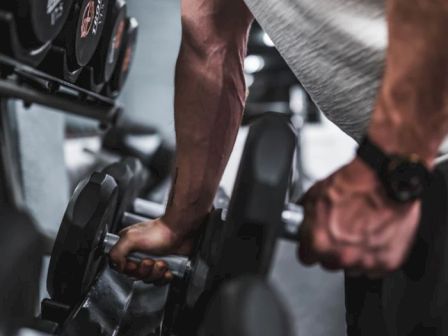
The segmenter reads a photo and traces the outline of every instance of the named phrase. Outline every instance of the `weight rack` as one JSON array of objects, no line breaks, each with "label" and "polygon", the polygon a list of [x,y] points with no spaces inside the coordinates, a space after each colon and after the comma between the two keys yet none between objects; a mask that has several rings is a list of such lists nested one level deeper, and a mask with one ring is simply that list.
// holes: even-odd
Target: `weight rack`
[{"label": "weight rack", "polygon": [[23,100],[26,105],[30,105],[35,103],[41,105],[74,115],[91,119],[100,122],[103,126],[107,126],[115,124],[121,112],[122,108],[112,99],[90,91],[53,76],[47,74],[30,66],[20,63],[8,56],[0,54],[0,98],[10,98]]},{"label": "weight rack", "polygon": [[[79,73],[67,71],[64,49],[46,44],[34,50],[27,49],[20,43],[13,14],[0,10],[0,75],[0,202],[20,209],[24,208],[24,193],[17,162],[18,152],[17,144],[18,136],[13,116],[15,112],[9,103],[10,100],[22,100],[26,108],[35,104],[54,109],[59,112],[90,119],[99,123],[100,127],[105,128],[115,125],[122,114],[122,107],[110,98],[89,90],[73,84]],[[42,301],[42,320],[36,320],[35,328],[52,333],[57,329],[64,334],[68,334],[75,329],[88,334],[93,329],[97,334],[111,335],[117,322],[122,318],[134,290],[128,281],[106,267],[99,277],[95,287],[75,309],[67,311],[67,308],[49,300]],[[110,318],[105,319],[103,314],[99,313],[105,306]],[[60,324],[65,321],[64,326]]]}]

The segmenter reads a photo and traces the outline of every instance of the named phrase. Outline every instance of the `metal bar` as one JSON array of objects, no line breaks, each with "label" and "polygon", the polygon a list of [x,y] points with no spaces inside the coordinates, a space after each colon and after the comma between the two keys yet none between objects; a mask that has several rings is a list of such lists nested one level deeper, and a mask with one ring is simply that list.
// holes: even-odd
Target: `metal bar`
[{"label": "metal bar", "polygon": [[[161,204],[141,199],[135,199],[134,204],[133,211],[139,215],[125,213],[123,217],[123,226],[129,226],[152,219],[159,218],[164,214],[165,206]],[[284,225],[281,238],[288,240],[297,242],[299,238],[300,228],[303,221],[303,208],[294,204],[288,204],[282,214],[282,221]],[[219,204],[224,210],[222,214],[222,220],[225,221],[227,217],[227,209],[229,201],[225,194],[219,193],[220,196],[215,198],[215,204]]]},{"label": "metal bar", "polygon": [[12,98],[20,99],[27,103],[34,103],[70,113],[77,116],[89,118],[107,124],[114,123],[119,115],[120,107],[113,105],[106,105],[89,103],[78,99],[72,95],[61,92],[50,94],[34,89],[25,87],[8,80],[0,80],[0,96]]},{"label": "metal bar", "polygon": [[[182,278],[185,274],[191,270],[191,265],[190,261],[187,257],[181,256],[172,255],[166,256],[157,256],[149,254],[143,253],[138,253],[134,252],[129,255],[126,259],[139,263],[145,259],[150,259],[156,261],[161,261],[165,262],[170,270],[174,276]],[[104,243],[104,249],[105,253],[109,253],[112,248],[118,243],[120,237],[112,234],[107,234]]]},{"label": "metal bar", "polygon": [[0,199],[2,203],[6,203],[20,209],[25,207],[24,193],[23,188],[23,182],[19,173],[21,171],[18,166],[17,130],[14,112],[16,111],[11,111],[11,106],[8,100],[0,96],[0,180],[1,184],[0,189]]},{"label": "metal bar", "polygon": [[295,242],[298,242],[300,237],[300,228],[302,224],[304,216],[303,212],[303,208],[293,204],[289,204],[286,210],[283,211],[282,216],[283,225],[282,236],[283,239]]},{"label": "metal bar", "polygon": [[162,204],[157,203],[141,199],[136,199],[134,202],[133,207],[133,211],[138,214],[153,219],[158,218],[164,215],[165,211],[165,206]]},{"label": "metal bar", "polygon": [[133,214],[126,212],[123,215],[122,222],[123,223],[121,223],[123,227],[127,227],[132,225],[148,221],[151,218],[148,218],[138,215]]}]

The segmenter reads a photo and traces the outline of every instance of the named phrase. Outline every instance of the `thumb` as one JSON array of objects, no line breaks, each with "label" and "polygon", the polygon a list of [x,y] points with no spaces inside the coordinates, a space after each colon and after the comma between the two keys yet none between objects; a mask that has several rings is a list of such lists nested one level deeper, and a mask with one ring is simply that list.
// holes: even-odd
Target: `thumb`
[{"label": "thumb", "polygon": [[116,245],[112,249],[109,254],[110,258],[116,265],[119,271],[123,272],[125,268],[127,260],[127,256],[133,251],[135,250],[134,242],[126,235],[122,235],[122,236]]}]

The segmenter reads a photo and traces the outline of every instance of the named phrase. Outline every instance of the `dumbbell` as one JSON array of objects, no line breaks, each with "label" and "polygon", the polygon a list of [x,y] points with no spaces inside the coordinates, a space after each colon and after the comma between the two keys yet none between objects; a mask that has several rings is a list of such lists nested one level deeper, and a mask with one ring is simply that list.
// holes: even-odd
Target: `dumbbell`
[{"label": "dumbbell", "polygon": [[[73,304],[85,293],[94,280],[99,269],[103,266],[104,258],[118,241],[119,237],[108,232],[108,225],[113,223],[116,212],[119,189],[114,179],[105,173],[94,173],[89,180],[83,181],[76,189],[65,214],[54,245],[48,275],[48,290],[54,300],[66,304]],[[163,260],[175,277],[186,278],[192,270],[192,261],[182,256],[167,256],[163,257],[140,253],[132,253],[127,259],[139,262],[144,259]],[[161,215],[162,205],[141,200],[135,200],[136,208],[154,216]],[[122,219],[127,222],[122,226],[135,224],[150,219],[125,212]],[[295,225],[288,216],[289,226]]]},{"label": "dumbbell", "polygon": [[[136,198],[132,204],[132,209],[128,212],[124,212],[121,220],[123,228],[139,223],[162,217],[165,212],[165,206],[159,203],[153,202],[144,199]],[[295,204],[291,203],[286,205],[285,209],[282,213],[282,226],[280,238],[291,241],[296,242],[299,236],[300,227],[303,220],[303,208]],[[227,208],[230,202],[230,199],[221,188],[217,197],[215,197],[214,204],[215,208],[222,209],[221,219],[224,223],[227,218]]]},{"label": "dumbbell", "polygon": [[122,42],[125,34],[127,6],[125,0],[109,0],[106,19],[102,36],[98,47],[90,63],[94,70],[95,80],[96,83],[104,83],[109,81],[115,69],[118,60]]},{"label": "dumbbell", "polygon": [[[189,277],[187,283],[175,279],[170,288],[164,314],[164,320],[162,324],[162,335],[176,334],[180,336],[196,334],[212,297],[227,282],[245,275],[253,275],[266,278],[269,274],[278,238],[283,236],[289,239],[299,240],[298,231],[301,214],[298,208],[288,206],[285,213],[285,206],[288,202],[288,191],[292,173],[293,159],[297,144],[297,138],[293,127],[290,122],[277,113],[269,113],[251,124],[227,211],[216,211],[212,213],[196,248]],[[227,203],[224,196],[223,204]],[[286,219],[287,225],[282,224]]]},{"label": "dumbbell", "polygon": [[[281,221],[289,179],[288,175],[291,165],[295,142],[295,137],[289,126],[275,117],[257,121],[249,133],[245,152],[224,223],[222,210],[218,209],[213,212],[198,234],[198,240],[189,259],[179,256],[158,257],[147,255],[133,255],[138,261],[141,257],[159,260],[165,260],[177,277],[171,287],[165,317],[164,328],[179,324],[179,316],[189,316],[188,311],[199,306],[197,302],[207,302],[199,298],[211,296],[222,281],[245,274],[267,274],[272,258],[274,247],[281,230]],[[105,254],[117,240],[116,236],[108,235],[108,226],[114,222],[117,212],[118,187],[113,177],[103,173],[94,173],[89,179],[81,183],[75,191],[66,211],[54,245],[48,272],[47,288],[53,300],[69,305],[76,304],[89,289],[102,269],[107,264]],[[266,166],[252,165],[254,159],[263,161],[266,156],[275,160]],[[272,147],[277,141],[281,141],[282,149],[272,152]],[[148,210],[147,203],[144,211]]]},{"label": "dumbbell", "polygon": [[24,47],[31,48],[36,48],[53,41],[62,29],[68,17],[72,6],[73,0],[5,0],[0,3],[0,8],[11,12],[14,16],[20,40]]},{"label": "dumbbell", "polygon": [[102,145],[103,150],[121,156],[128,156],[138,158],[148,170],[150,174],[147,184],[147,189],[153,188],[168,178],[172,172],[172,166],[174,159],[174,150],[171,145],[165,141],[158,130],[147,126],[137,124],[123,117],[119,121],[118,125],[108,130],[104,135]]},{"label": "dumbbell", "polygon": [[[107,261],[106,255],[119,237],[108,234],[108,226],[113,223],[117,207],[118,193],[118,186],[112,177],[104,173],[93,173],[90,178],[81,182],[76,189],[70,201],[64,216],[54,244],[49,267],[47,281],[47,288],[53,300],[63,304],[72,305],[79,301],[88,290]],[[146,258],[165,261],[176,276],[182,277],[189,270],[189,262],[186,257],[174,256],[161,257],[149,255],[137,254],[128,256],[133,260],[139,260]]]},{"label": "dumbbell", "polygon": [[65,48],[68,66],[70,71],[77,70],[87,65],[91,60],[99,44],[103,31],[105,22],[107,15],[107,11],[109,0],[74,0],[73,8],[61,33],[55,40],[55,44],[61,47]]},{"label": "dumbbell", "polygon": [[[137,197],[143,187],[147,178],[145,169],[139,159],[133,158],[126,158],[104,168],[102,172],[112,176],[116,182],[119,188],[118,204],[114,222],[109,228],[112,233],[117,232],[126,227],[142,222],[162,217],[165,212],[165,205],[140,198]],[[281,232],[281,238],[289,240],[296,241],[299,233],[299,228],[303,218],[303,211],[301,207],[295,204],[287,204],[282,213],[282,220],[283,224]],[[214,209],[222,209],[221,220],[226,221],[230,198],[222,188],[219,188],[214,199]]]},{"label": "dumbbell", "polygon": [[138,23],[136,19],[131,17],[126,20],[126,26],[121,47],[118,58],[117,64],[114,72],[111,78],[106,87],[106,95],[113,97],[117,97],[121,92],[127,80],[133,61],[137,44],[138,30]]}]

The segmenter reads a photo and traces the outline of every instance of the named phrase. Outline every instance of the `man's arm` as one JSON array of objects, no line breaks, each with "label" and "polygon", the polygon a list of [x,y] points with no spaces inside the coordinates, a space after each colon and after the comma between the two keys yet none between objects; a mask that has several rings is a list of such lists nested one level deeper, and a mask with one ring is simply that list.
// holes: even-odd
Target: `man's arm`
[{"label": "man's arm", "polygon": [[245,102],[246,94],[243,70],[243,64],[246,53],[248,29],[251,22],[251,17],[242,0],[184,0],[182,4],[182,42],[176,72],[175,114],[177,149],[173,186],[166,213],[163,218],[176,232],[187,234],[195,230],[210,210],[215,193],[233,147],[240,124]]},{"label": "man's arm", "polygon": [[173,184],[165,216],[160,219],[150,222],[138,224],[123,231],[119,242],[109,254],[119,269],[134,277],[151,281],[163,279],[168,280],[172,277],[163,262],[154,263],[150,260],[145,260],[139,265],[132,262],[127,262],[125,257],[132,251],[136,250],[159,254],[188,253],[191,245],[191,238],[211,209],[214,196],[233,147],[240,124],[245,102],[246,92],[243,70],[243,63],[246,52],[248,31],[252,21],[252,16],[241,0],[182,0],[182,40],[176,68],[175,89],[175,116],[177,147]]},{"label": "man's arm", "polygon": [[390,45],[387,52],[386,69],[382,87],[378,98],[377,105],[370,125],[369,134],[385,151],[408,154],[413,153],[417,154],[430,165],[436,155],[441,142],[447,134],[448,128],[448,48],[445,47],[448,34],[448,0],[429,1],[421,0],[389,0],[387,8],[389,21],[389,33]]},{"label": "man's arm", "polygon": [[[387,0],[387,9],[389,37],[386,65],[382,86],[379,92],[376,106],[368,132],[371,139],[385,151],[394,154],[418,154],[430,167],[448,128],[448,51],[445,40],[448,35],[448,0]],[[420,203],[399,204],[389,199],[382,185],[373,171],[357,157],[348,165],[312,188],[304,198],[305,211],[306,215],[299,254],[304,263],[311,264],[318,262],[330,269],[342,268],[375,276],[394,270],[400,266],[409,250],[418,226]]]}]

